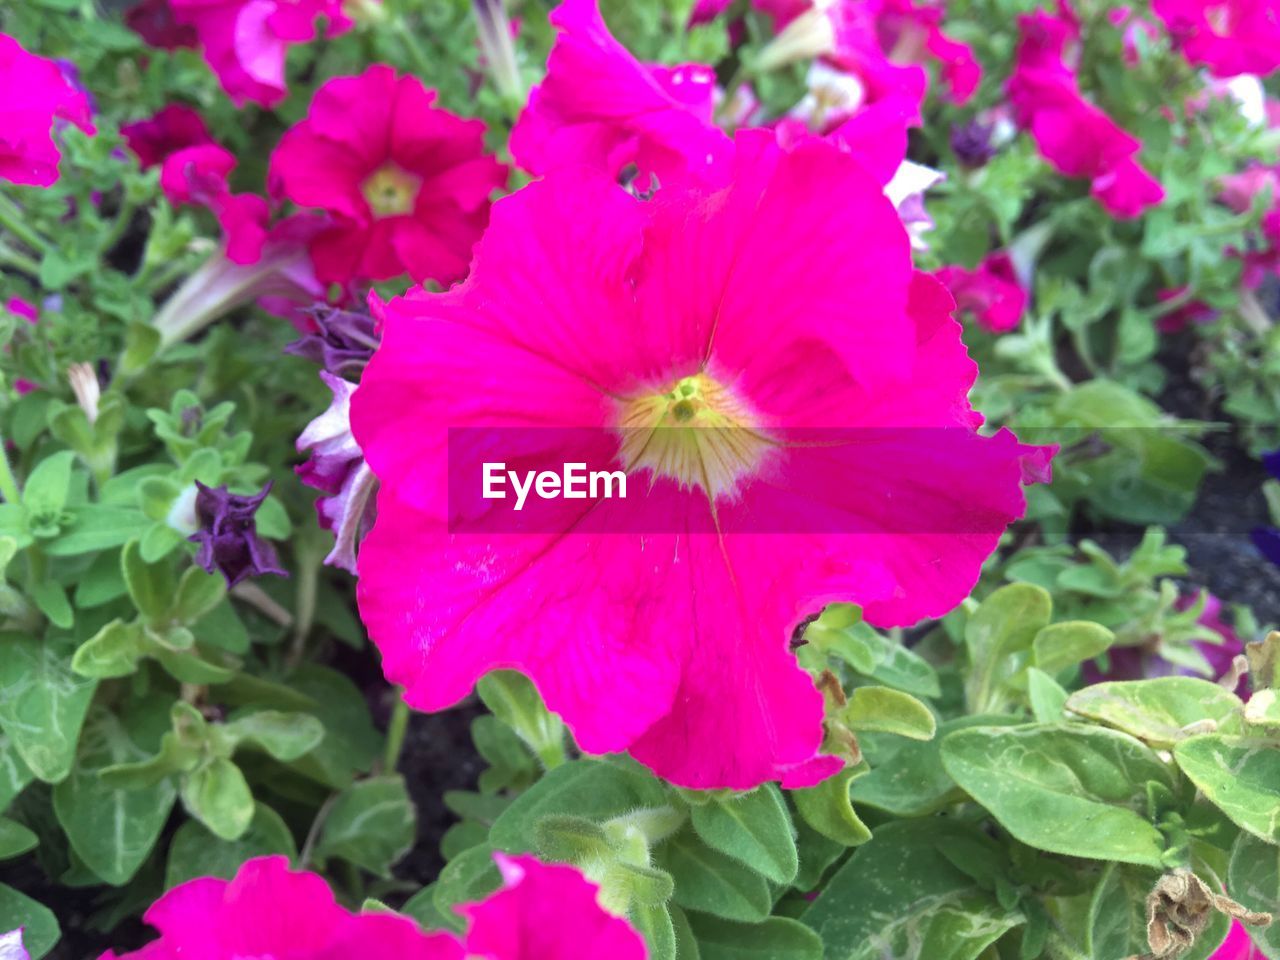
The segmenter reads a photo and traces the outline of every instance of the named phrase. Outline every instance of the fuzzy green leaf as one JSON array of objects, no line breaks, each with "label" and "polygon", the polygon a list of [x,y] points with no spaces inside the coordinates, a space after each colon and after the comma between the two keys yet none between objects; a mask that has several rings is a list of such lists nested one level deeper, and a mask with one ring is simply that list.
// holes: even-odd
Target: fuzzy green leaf
[{"label": "fuzzy green leaf", "polygon": [[767,784],[749,793],[735,797],[717,800],[691,809],[692,826],[700,838],[709,846],[742,862],[775,883],[788,884],[795,878],[799,866],[793,826],[781,794],[773,784]]}]

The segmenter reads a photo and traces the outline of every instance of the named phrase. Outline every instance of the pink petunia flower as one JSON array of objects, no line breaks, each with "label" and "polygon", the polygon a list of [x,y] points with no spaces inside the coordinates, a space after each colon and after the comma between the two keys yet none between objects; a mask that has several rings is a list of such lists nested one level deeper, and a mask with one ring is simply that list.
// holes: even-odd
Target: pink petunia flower
[{"label": "pink petunia flower", "polygon": [[734,0],[696,0],[690,15],[689,25],[695,25],[710,22],[722,14],[732,4]]},{"label": "pink petunia flower", "polygon": [[118,957],[109,950],[99,960],[218,960],[273,957],[291,960],[458,960],[468,957],[501,960],[571,960],[586,956],[625,960],[645,960],[644,942],[625,920],[607,913],[598,902],[598,889],[572,867],[543,864],[530,857],[495,855],[505,886],[485,901],[459,908],[471,921],[462,939],[449,933],[425,933],[408,917],[382,912],[352,914],[339,905],[323,879],[316,874],[290,870],[287,858],[277,855],[246,860],[232,880],[204,876],[170,889],[145,912],[144,921],[158,930],[161,936],[139,950]]},{"label": "pink petunia flower", "polygon": [[383,280],[408,273],[415,281],[433,280],[445,286],[465,275],[473,247],[487,224],[491,194],[506,183],[507,169],[484,150],[485,125],[479,120],[466,120],[433,105],[436,95],[413,76],[398,76],[391,67],[378,64],[358,76],[330,79],[317,90],[307,117],[287,131],[271,157],[268,182],[273,196],[329,211],[332,225],[317,235],[310,248],[318,276],[324,281],[345,283],[356,279]]},{"label": "pink petunia flower", "polygon": [[1009,254],[1003,250],[989,254],[973,271],[959,266],[945,266],[934,274],[950,291],[959,310],[970,314],[981,327],[992,333],[1003,333],[1015,329],[1020,323],[1028,301],[1027,292],[1019,281]]},{"label": "pink petunia flower", "polygon": [[1216,77],[1232,77],[1242,74],[1268,75],[1280,68],[1280,0],[1154,0],[1154,11],[1165,24],[1173,41],[1191,63],[1205,65]]},{"label": "pink petunia flower", "polygon": [[344,11],[344,0],[169,0],[176,25],[193,27],[206,59],[230,98],[238,107],[252,101],[268,108],[277,105],[287,94],[285,67],[288,46],[314,40],[319,20],[325,23],[324,35],[331,38],[346,32],[353,24]]},{"label": "pink petunia flower", "polygon": [[482,902],[458,908],[471,923],[464,942],[466,956],[488,960],[578,960],[589,957],[611,960],[645,960],[647,953],[643,939],[626,921],[603,910],[598,901],[599,889],[571,866],[543,864],[530,857],[512,857],[497,852],[495,856],[505,887]]},{"label": "pink petunia flower", "polygon": [[213,213],[223,230],[227,258],[237,264],[246,265],[258,262],[269,233],[270,209],[265,199],[255,194],[234,194],[229,188],[228,177],[237,164],[235,156],[218,144],[208,143],[179,150],[164,159],[160,180],[163,191],[174,205],[197,204],[205,206]]},{"label": "pink petunia flower", "polygon": [[1209,960],[1265,960],[1265,956],[1259,948],[1255,946],[1246,928],[1238,921],[1233,921],[1226,939],[1210,957]]},{"label": "pink petunia flower", "polygon": [[198,46],[199,39],[195,29],[190,23],[178,23],[169,0],[143,0],[128,10],[125,16],[125,23],[137,33],[151,46],[168,50]]},{"label": "pink petunia flower", "polygon": [[[739,132],[732,167],[718,184],[665,186],[648,202],[583,169],[551,175],[498,202],[467,282],[443,294],[413,293],[386,306],[383,340],[352,400],[352,426],[367,460],[381,481],[377,522],[360,550],[358,604],[387,672],[417,709],[438,710],[457,702],[492,668],[523,670],[589,753],[627,751],[669,781],[692,788],[748,788],[775,778],[790,786],[810,785],[841,768],[842,760],[817,755],[823,739],[823,699],[788,649],[796,625],[834,599],[859,602],[873,624],[905,624],[947,612],[968,593],[1007,524],[1025,510],[1019,480],[1026,449],[1006,432],[984,439],[966,396],[975,376],[944,288],[912,268],[908,236],[881,185],[851,156],[815,137],[784,149],[769,131]],[[467,457],[550,466],[565,455],[556,438],[576,431],[592,462],[628,473],[637,497],[545,500],[532,510],[538,525],[511,530],[511,501],[483,499]]]},{"label": "pink petunia flower", "polygon": [[1120,219],[1133,218],[1164,198],[1162,186],[1135,160],[1141,142],[1120,128],[1106,113],[1083,97],[1072,64],[1078,54],[1079,28],[1065,4],[1057,16],[1041,11],[1019,17],[1020,39],[1013,72],[1006,87],[1018,124],[1030,133],[1045,159],[1065,176],[1091,179],[1093,195],[1108,212]]},{"label": "pink petunia flower", "polygon": [[509,149],[520,168],[539,176],[566,167],[588,165],[616,177],[634,165],[639,189],[649,191],[654,177],[662,185],[709,176],[714,167],[725,162],[730,150],[730,139],[712,123],[715,93],[714,71],[697,63],[677,66],[642,65],[608,31],[595,0],[564,0],[550,15],[559,32],[549,57],[546,78],[530,92],[529,101],[512,130]]},{"label": "pink petunia flower", "polygon": [[210,134],[202,116],[195,109],[183,104],[175,103],[168,105],[150,118],[122,125],[120,130],[129,148],[138,157],[141,168],[146,169],[162,164],[170,155],[186,148],[214,144],[214,140]]},{"label": "pink petunia flower", "polygon": [[56,62],[28,53],[10,36],[0,33],[0,178],[16,184],[46,187],[56,182],[61,154],[53,134],[55,123],[72,123],[89,135],[97,132],[91,120],[91,107],[88,97],[70,83]]},{"label": "pink petunia flower", "polygon": [[922,63],[931,60],[937,63],[941,79],[951,101],[958,104],[965,104],[976,91],[982,79],[982,68],[971,48],[945,33],[942,28],[943,10],[941,6],[909,0],[884,0],[884,7],[877,21],[877,28],[882,45],[891,61],[899,64]]},{"label": "pink petunia flower", "polygon": [[[1214,322],[1219,315],[1219,311],[1200,300],[1191,299],[1155,319],[1155,327],[1161,334],[1176,334],[1192,325],[1205,325]],[[1162,303],[1181,298],[1186,294],[1186,286],[1159,290],[1156,295],[1156,300]]]}]

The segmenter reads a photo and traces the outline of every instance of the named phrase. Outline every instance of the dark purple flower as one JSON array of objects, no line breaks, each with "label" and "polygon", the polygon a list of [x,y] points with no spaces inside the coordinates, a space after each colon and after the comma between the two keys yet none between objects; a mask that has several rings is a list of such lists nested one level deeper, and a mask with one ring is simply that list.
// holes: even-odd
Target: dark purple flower
[{"label": "dark purple flower", "polygon": [[[1148,646],[1113,647],[1107,652],[1108,668],[1104,674],[1096,660],[1083,664],[1082,677],[1086,684],[1108,681],[1136,680],[1175,675],[1199,676],[1195,671],[1165,659],[1161,654],[1158,637]],[[1218,680],[1231,670],[1235,658],[1244,652],[1244,642],[1224,618],[1220,599],[1209,593],[1204,600],[1204,609],[1196,621],[1222,637],[1222,642],[1194,641],[1194,646],[1214,673],[1211,679]],[[1187,610],[1197,602],[1197,595],[1183,595],[1174,606],[1178,610]],[[1249,699],[1249,681],[1242,676],[1234,692],[1243,699]]]},{"label": "dark purple flower", "polygon": [[328,494],[316,502],[320,526],[335,533],[335,546],[323,562],[355,573],[357,545],[372,526],[375,515],[376,478],[365,462],[360,448],[351,432],[349,415],[350,399],[357,386],[324,370],[319,374],[334,395],[328,409],[309,424],[297,440],[297,450],[310,452],[310,459],[295,469],[302,482]]},{"label": "dark purple flower", "polygon": [[[1255,527],[1250,534],[1251,539],[1256,549],[1271,563],[1280,566],[1280,529],[1273,526]],[[1280,450],[1276,450],[1269,453],[1263,454],[1261,458],[1263,465],[1274,479],[1280,480]]]},{"label": "dark purple flower", "polygon": [[997,150],[992,141],[994,126],[975,119],[965,124],[953,126],[950,139],[952,148],[961,164],[967,167],[974,168],[983,166],[995,156]]},{"label": "dark purple flower", "polygon": [[379,344],[375,318],[366,313],[344,310],[323,305],[318,305],[303,312],[313,321],[316,331],[305,335],[285,348],[288,353],[306,358],[334,374],[362,370]]},{"label": "dark purple flower", "polygon": [[197,564],[210,573],[217,571],[223,574],[230,588],[248,577],[268,574],[288,576],[287,572],[280,568],[277,555],[273,547],[257,535],[254,515],[272,489],[270,481],[258,494],[250,496],[230,494],[226,485],[211,489],[197,480],[196,513],[201,528],[188,539],[200,545],[196,558]]}]

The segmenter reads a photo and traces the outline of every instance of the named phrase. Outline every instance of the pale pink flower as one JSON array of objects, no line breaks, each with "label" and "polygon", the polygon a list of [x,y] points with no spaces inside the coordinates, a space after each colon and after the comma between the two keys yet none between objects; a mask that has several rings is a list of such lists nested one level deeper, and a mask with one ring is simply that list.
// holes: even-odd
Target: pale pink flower
[{"label": "pale pink flower", "polygon": [[[818,755],[823,738],[823,700],[788,648],[796,626],[835,599],[860,603],[872,624],[905,624],[947,612],[967,595],[1004,528],[1025,509],[1019,482],[1026,449],[1007,432],[984,438],[966,396],[975,376],[944,288],[912,268],[908,235],[879,183],[851,155],[813,137],[784,150],[769,131],[739,132],[732,169],[717,184],[665,186],[646,202],[584,168],[550,175],[497,203],[468,281],[443,294],[414,293],[387,305],[382,343],[351,402],[354,435],[381,482],[377,522],[360,550],[358,600],[388,675],[418,709],[439,710],[464,698],[487,670],[523,670],[589,753],[627,752],[682,787],[743,789],[776,778],[791,786],[810,785],[840,768],[842,760]],[[628,471],[634,497],[539,500],[517,524],[510,500],[483,499],[477,458],[550,469],[571,459]]]},{"label": "pale pink flower", "polygon": [[72,123],[88,134],[95,134],[89,98],[69,82],[57,63],[27,52],[10,36],[0,33],[0,179],[17,184],[47,187],[58,179],[58,164],[62,156],[54,137],[55,124]]},{"label": "pale pink flower", "polygon": [[287,131],[270,159],[269,184],[272,196],[329,212],[330,226],[316,235],[310,247],[317,274],[323,281],[383,280],[407,274],[417,281],[433,280],[445,286],[465,275],[473,246],[487,223],[491,194],[506,183],[507,169],[484,149],[484,123],[459,117],[435,105],[436,94],[414,77],[398,75],[391,67],[377,63],[358,76],[333,78],[318,88],[306,118]]},{"label": "pale pink flower", "polygon": [[30,960],[29,954],[23,944],[23,932],[22,927],[0,935],[0,960]]},{"label": "pale pink flower", "polygon": [[567,167],[588,165],[617,177],[633,167],[640,190],[651,190],[653,177],[662,185],[705,177],[730,154],[730,139],[711,122],[715,93],[714,72],[708,67],[691,63],[674,67],[640,64],[608,31],[595,0],[565,0],[550,15],[559,33],[550,54],[546,78],[530,92],[529,101],[512,131],[509,147],[518,166],[537,176]]}]

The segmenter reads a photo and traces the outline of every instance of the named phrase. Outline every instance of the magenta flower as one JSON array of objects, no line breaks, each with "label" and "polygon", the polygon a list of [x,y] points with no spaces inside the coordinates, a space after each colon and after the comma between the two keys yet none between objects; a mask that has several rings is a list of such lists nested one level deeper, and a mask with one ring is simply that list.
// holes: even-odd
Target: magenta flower
[{"label": "magenta flower", "polygon": [[1031,134],[1044,158],[1063,175],[1092,180],[1092,195],[1112,215],[1121,219],[1133,218],[1164,198],[1163,188],[1135,159],[1142,143],[1119,127],[1106,113],[1083,97],[1072,65],[1079,42],[1079,26],[1065,6],[1056,17],[1042,10],[1019,18],[1021,36],[1015,60],[1015,69],[1006,87],[1018,124]]},{"label": "magenta flower", "polygon": [[140,35],[145,42],[152,46],[168,50],[198,46],[199,40],[195,28],[188,23],[178,23],[169,0],[143,0],[126,11],[125,21],[128,26]]},{"label": "magenta flower", "polygon": [[588,165],[616,178],[633,165],[640,190],[652,189],[651,177],[665,185],[692,178],[705,178],[713,167],[724,162],[730,153],[730,139],[712,123],[715,82],[711,68],[694,64],[671,67],[641,64],[608,32],[595,0],[566,0],[551,13],[551,22],[560,30],[549,57],[546,78],[530,92],[529,101],[512,131],[509,147],[518,166],[538,176],[566,167]]},{"label": "magenta flower", "polygon": [[146,169],[162,164],[170,155],[186,148],[214,144],[203,118],[195,109],[183,104],[175,103],[168,105],[150,118],[122,125],[120,131],[128,146],[138,158],[141,168]]},{"label": "magenta flower", "polygon": [[344,0],[169,0],[176,25],[193,27],[207,61],[232,101],[238,106],[253,102],[269,108],[278,104],[287,93],[285,66],[288,46],[314,40],[318,20],[323,19],[325,36],[334,37],[351,28],[352,22],[343,11]]},{"label": "magenta flower", "polygon": [[[1155,328],[1162,334],[1177,334],[1191,325],[1206,325],[1215,321],[1219,315],[1219,311],[1200,300],[1190,298],[1155,320]],[[1159,290],[1156,295],[1157,302],[1165,302],[1184,298],[1188,288],[1184,286]]]},{"label": "magenta flower", "polygon": [[505,886],[485,901],[460,907],[471,923],[462,939],[448,933],[425,933],[407,917],[383,912],[352,914],[339,905],[323,879],[316,874],[290,870],[285,856],[258,857],[245,862],[231,881],[205,876],[170,889],[145,913],[144,918],[161,936],[137,951],[119,957],[109,951],[98,960],[227,960],[231,958],[278,958],[282,960],[419,960],[577,960],[588,957],[616,960],[645,960],[644,940],[623,919],[607,913],[597,901],[598,889],[572,867],[543,864],[530,857],[495,855]]},{"label": "magenta flower", "polygon": [[971,48],[945,33],[942,28],[944,12],[942,6],[908,0],[885,0],[877,24],[881,42],[890,60],[896,63],[921,63],[932,60],[937,63],[940,77],[951,101],[958,104],[965,104],[977,89],[982,77],[982,68]]},{"label": "magenta flower", "polygon": [[436,95],[413,76],[398,76],[392,68],[378,63],[359,76],[330,79],[317,90],[307,117],[287,131],[270,159],[269,184],[272,195],[328,211],[333,223],[312,240],[311,251],[318,277],[323,281],[345,283],[355,279],[384,280],[408,273],[416,281],[433,280],[445,286],[465,276],[473,246],[487,224],[491,194],[506,184],[507,169],[484,150],[484,123],[463,119],[433,105]]},{"label": "magenta flower", "polygon": [[316,504],[320,526],[335,533],[335,546],[323,562],[357,573],[357,547],[372,525],[375,512],[374,496],[378,485],[350,429],[350,400],[357,387],[348,381],[322,370],[319,375],[333,393],[331,405],[325,412],[310,422],[296,441],[297,451],[311,453],[308,461],[295,469],[303,483],[327,493]]},{"label": "magenta flower", "polygon": [[56,62],[28,53],[10,36],[0,33],[0,178],[16,184],[46,187],[58,180],[58,166],[61,154],[53,135],[55,124],[61,122],[74,124],[89,135],[95,133],[88,96],[71,85]]},{"label": "magenta flower", "polygon": [[1276,0],[1154,0],[1154,11],[1164,22],[1174,43],[1191,63],[1205,65],[1216,77],[1232,77],[1242,74],[1268,75],[1280,68],[1280,2]]},{"label": "magenta flower", "polygon": [[1226,939],[1210,957],[1209,960],[1265,960],[1265,956],[1260,949],[1256,947],[1246,928],[1239,921],[1233,920],[1232,924]]},{"label": "magenta flower", "polygon": [[[351,408],[355,436],[381,482],[377,523],[360,550],[358,600],[387,672],[417,708],[437,711],[462,699],[485,672],[502,667],[524,671],[590,754],[627,750],[670,782],[694,788],[749,788],[767,780],[808,785],[839,769],[842,760],[817,756],[823,737],[823,700],[788,648],[796,625],[834,599],[858,601],[873,624],[904,624],[947,612],[968,593],[1007,524],[1022,513],[1021,447],[1008,432],[982,439],[966,396],[975,376],[943,287],[912,269],[907,233],[881,187],[851,156],[816,138],[783,150],[766,131],[740,132],[732,169],[718,185],[665,186],[647,203],[582,168],[551,175],[498,203],[467,282],[444,294],[415,293],[387,305],[382,345],[365,371]],[[543,500],[537,528],[511,531],[511,501],[481,499],[479,477],[465,472],[468,453],[541,464],[565,453],[557,438],[576,430],[592,461],[628,471],[637,499]]]},{"label": "magenta flower", "polygon": [[270,209],[265,199],[255,194],[235,194],[230,190],[228,179],[237,162],[233,154],[217,144],[211,142],[179,150],[164,159],[160,180],[163,191],[174,205],[195,204],[207,207],[214,215],[223,231],[227,259],[237,264],[246,265],[257,263],[269,236]]},{"label": "magenta flower", "polygon": [[971,315],[978,325],[992,333],[1003,333],[1015,329],[1020,323],[1028,301],[1028,294],[1017,277],[1012,261],[1007,252],[999,251],[988,255],[973,271],[960,266],[945,266],[934,274],[948,289],[954,298],[958,309]]}]

